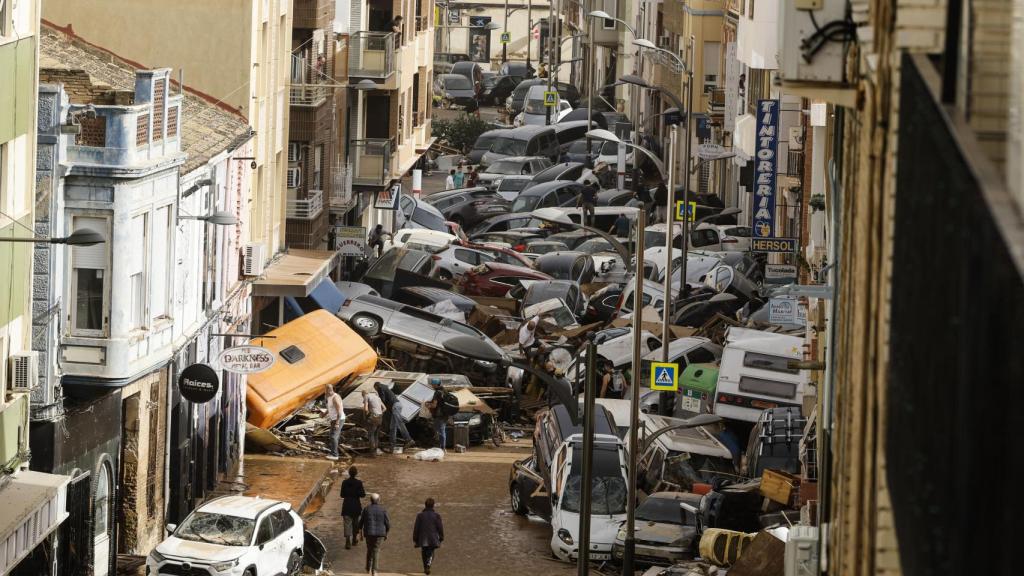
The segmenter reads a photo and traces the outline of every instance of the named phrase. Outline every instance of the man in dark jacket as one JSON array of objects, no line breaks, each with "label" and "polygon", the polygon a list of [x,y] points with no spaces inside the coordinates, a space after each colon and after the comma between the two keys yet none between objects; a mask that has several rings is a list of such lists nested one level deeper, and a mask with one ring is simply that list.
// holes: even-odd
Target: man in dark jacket
[{"label": "man in dark jacket", "polygon": [[372,575],[376,575],[379,563],[379,553],[381,545],[386,538],[390,529],[390,520],[387,512],[380,502],[380,495],[375,493],[370,495],[371,503],[362,511],[360,519],[360,529],[367,544],[366,561],[366,571]]},{"label": "man in dark jacket", "polygon": [[414,547],[421,548],[421,554],[424,572],[429,575],[434,553],[444,539],[444,531],[441,516],[434,511],[435,502],[433,498],[426,498],[425,507],[417,516],[415,520],[413,534]]},{"label": "man in dark jacket", "polygon": [[366,496],[362,481],[357,479],[358,469],[352,465],[348,470],[348,478],[342,482],[340,492],[342,499],[342,514],[346,549],[350,549],[352,545],[358,543],[358,531],[360,514],[362,509],[361,498]]},{"label": "man in dark jacket", "polygon": [[398,445],[397,440],[398,433],[401,432],[406,448],[414,443],[413,442],[405,424],[405,423],[397,412],[397,408],[399,405],[398,399],[390,387],[378,382],[373,385],[386,408],[385,417],[388,421],[388,426],[390,433],[390,438],[391,450],[394,454]]},{"label": "man in dark jacket", "polygon": [[654,198],[656,221],[661,222],[667,222],[667,215],[668,190],[664,181],[661,181],[656,190]]},{"label": "man in dark jacket", "polygon": [[597,187],[593,184],[589,184],[584,186],[579,195],[577,201],[577,207],[582,208],[582,218],[584,226],[593,226],[597,196],[598,192]]}]

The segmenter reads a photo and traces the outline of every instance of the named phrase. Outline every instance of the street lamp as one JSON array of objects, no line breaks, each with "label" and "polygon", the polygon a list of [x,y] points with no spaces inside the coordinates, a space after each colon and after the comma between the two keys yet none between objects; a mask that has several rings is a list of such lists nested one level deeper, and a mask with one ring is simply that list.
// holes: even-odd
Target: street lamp
[{"label": "street lamp", "polygon": [[[583,230],[594,234],[600,237],[609,243],[627,266],[630,260],[631,254],[628,249],[624,246],[614,237],[608,233],[601,230],[572,221],[565,212],[564,210],[557,208],[542,208],[532,211],[530,216],[542,221],[556,224],[562,226]],[[643,209],[637,208],[637,214]]]},{"label": "street lamp", "polygon": [[89,246],[105,242],[107,240],[100,233],[86,228],[76,230],[66,237],[41,238],[33,237],[17,238],[19,237],[0,238],[0,242],[23,243],[34,243],[65,244],[71,246]]},{"label": "street lamp", "polygon": [[201,216],[184,215],[178,214],[178,220],[196,220],[219,226],[230,226],[238,224],[238,220],[233,213],[225,211],[215,211],[213,213]]},{"label": "street lamp", "polygon": [[666,178],[667,174],[663,162],[653,152],[648,149],[633,143],[624,141],[619,138],[613,133],[607,130],[598,128],[589,130],[586,134],[587,137],[612,142],[618,144],[620,143],[639,151],[651,159],[659,171],[662,178]]},{"label": "street lamp", "polygon": [[368,79],[363,79],[353,86],[352,86],[354,90],[361,91],[372,91],[378,89],[380,86],[372,80]]}]

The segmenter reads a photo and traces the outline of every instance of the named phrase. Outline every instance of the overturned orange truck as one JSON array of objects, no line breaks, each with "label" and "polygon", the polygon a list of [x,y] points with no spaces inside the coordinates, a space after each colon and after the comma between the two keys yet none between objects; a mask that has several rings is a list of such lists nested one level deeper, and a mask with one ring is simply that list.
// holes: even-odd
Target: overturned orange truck
[{"label": "overturned orange truck", "polygon": [[267,371],[249,375],[246,397],[249,423],[260,428],[269,428],[283,420],[313,399],[323,394],[325,385],[336,384],[354,376],[371,372],[375,369],[378,357],[375,351],[343,321],[326,310],[315,310],[275,329],[252,342],[271,350],[276,360]]}]

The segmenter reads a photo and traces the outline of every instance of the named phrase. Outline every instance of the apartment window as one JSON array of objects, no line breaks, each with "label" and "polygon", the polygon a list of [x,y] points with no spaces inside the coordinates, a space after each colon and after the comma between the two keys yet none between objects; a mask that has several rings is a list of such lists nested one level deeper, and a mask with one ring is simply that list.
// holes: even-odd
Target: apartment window
[{"label": "apartment window", "polygon": [[317,145],[314,150],[313,175],[313,190],[322,190],[321,184],[322,180],[321,176],[322,170],[323,145]]},{"label": "apartment window", "polygon": [[[81,335],[101,335],[105,327],[106,295],[106,285],[108,266],[107,248],[110,244],[106,242],[90,246],[77,246],[72,249],[72,288],[71,324],[73,333]],[[99,232],[109,239],[108,218],[80,216],[73,218],[72,226],[74,230],[88,229]]]},{"label": "apartment window", "polygon": [[152,236],[154,240],[153,244],[151,273],[153,278],[151,289],[151,317],[155,319],[168,316],[168,293],[167,286],[170,275],[169,265],[170,257],[169,251],[173,241],[169,234],[171,229],[170,218],[171,208],[169,205],[157,209],[154,218]]},{"label": "apartment window", "polygon": [[746,13],[747,19],[754,20],[754,14],[755,0],[744,0],[748,3],[748,8]]},{"label": "apartment window", "polygon": [[[617,16],[617,6],[618,0],[604,0],[604,6],[603,8],[606,13],[612,16]],[[601,26],[606,30],[614,30],[616,27],[617,21],[609,19],[604,19]]]},{"label": "apartment window", "polygon": [[132,218],[131,222],[130,235],[128,272],[130,280],[131,299],[130,306],[130,328],[143,328],[146,324],[145,254],[147,250],[146,225],[147,214],[141,214]]},{"label": "apartment window", "polygon": [[704,42],[703,47],[703,71],[704,77],[703,88],[703,92],[713,91],[718,82],[720,71],[721,42]]}]

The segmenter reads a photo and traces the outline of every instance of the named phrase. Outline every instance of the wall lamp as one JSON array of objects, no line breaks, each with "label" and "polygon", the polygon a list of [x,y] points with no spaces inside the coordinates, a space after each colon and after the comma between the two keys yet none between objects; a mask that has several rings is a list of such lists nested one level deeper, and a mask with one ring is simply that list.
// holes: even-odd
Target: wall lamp
[{"label": "wall lamp", "polygon": [[73,232],[68,237],[42,238],[29,237],[23,238],[0,238],[0,242],[44,243],[53,244],[64,244],[72,246],[89,246],[105,242],[107,240],[99,233],[89,229],[80,229]]},{"label": "wall lamp", "polygon": [[231,159],[236,160],[247,160],[251,161],[250,164],[250,168],[254,170],[257,168],[257,164],[256,159],[255,157],[237,157]]},{"label": "wall lamp", "polygon": [[196,220],[219,226],[232,226],[238,224],[238,220],[232,213],[225,211],[216,211],[212,213],[202,216],[181,215],[179,214],[177,218],[179,220]]}]

